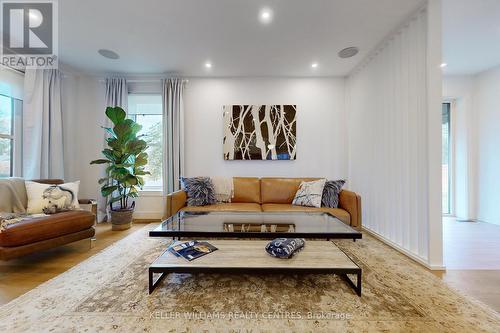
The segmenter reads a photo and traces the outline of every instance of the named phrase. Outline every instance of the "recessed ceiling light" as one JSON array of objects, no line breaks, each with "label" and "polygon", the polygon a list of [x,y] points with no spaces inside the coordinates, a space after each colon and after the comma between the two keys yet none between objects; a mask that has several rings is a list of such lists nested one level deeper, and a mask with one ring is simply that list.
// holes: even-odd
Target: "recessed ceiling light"
[{"label": "recessed ceiling light", "polygon": [[272,21],[273,17],[273,11],[269,8],[262,8],[259,13],[259,19],[261,23],[266,24],[270,23]]},{"label": "recessed ceiling light", "polygon": [[355,56],[359,51],[360,50],[356,47],[347,47],[349,48],[345,48],[340,51],[339,50],[338,56],[341,58],[349,58]]},{"label": "recessed ceiling light", "polygon": [[100,55],[104,57],[109,59],[113,59],[115,60],[120,58],[120,56],[115,52],[111,50],[107,49],[99,49],[98,52]]},{"label": "recessed ceiling light", "polygon": [[447,63],[443,63],[439,66],[442,68],[446,67],[447,65]]},{"label": "recessed ceiling light", "polygon": [[312,68],[317,68],[318,67],[318,63],[317,62],[313,62],[311,65]]},{"label": "recessed ceiling light", "polygon": [[208,69],[212,68],[212,63],[210,62],[206,62],[205,65],[206,68]]}]

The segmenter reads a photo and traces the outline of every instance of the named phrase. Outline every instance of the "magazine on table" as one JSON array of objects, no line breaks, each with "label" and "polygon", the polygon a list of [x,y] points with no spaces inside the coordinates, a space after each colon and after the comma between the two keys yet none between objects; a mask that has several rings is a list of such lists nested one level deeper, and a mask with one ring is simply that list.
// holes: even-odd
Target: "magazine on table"
[{"label": "magazine on table", "polygon": [[201,242],[194,240],[195,241],[190,241],[179,243],[174,244],[168,248],[169,252],[170,252],[176,256],[180,256],[184,258],[189,261],[193,260],[200,257],[213,252],[217,250],[217,248],[211,244],[207,242]]}]

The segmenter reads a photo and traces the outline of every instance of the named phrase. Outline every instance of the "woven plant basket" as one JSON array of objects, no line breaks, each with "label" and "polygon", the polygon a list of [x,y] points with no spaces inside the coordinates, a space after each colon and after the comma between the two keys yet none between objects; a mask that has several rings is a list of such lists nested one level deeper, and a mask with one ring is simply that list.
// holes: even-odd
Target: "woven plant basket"
[{"label": "woven plant basket", "polygon": [[132,218],[134,210],[134,208],[128,208],[130,209],[118,210],[111,210],[110,212],[111,216],[112,230],[125,230],[130,228],[132,223]]}]

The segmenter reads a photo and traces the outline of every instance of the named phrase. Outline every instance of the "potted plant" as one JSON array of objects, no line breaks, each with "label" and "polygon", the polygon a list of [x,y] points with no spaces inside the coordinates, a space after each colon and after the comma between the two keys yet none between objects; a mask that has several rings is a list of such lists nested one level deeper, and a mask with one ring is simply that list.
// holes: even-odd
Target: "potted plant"
[{"label": "potted plant", "polygon": [[126,119],[126,113],[121,107],[107,107],[105,113],[113,124],[112,128],[103,127],[110,136],[106,139],[108,148],[101,151],[105,158],[92,161],[90,164],[107,164],[106,173],[106,177],[102,178],[97,182],[102,185],[101,190],[102,196],[106,198],[109,205],[111,217],[112,230],[124,230],[130,228],[135,204],[134,198],[138,198],[138,188],[142,189],[144,182],[143,176],[150,174],[145,168],[148,161],[148,154],[145,152],[148,147],[146,141],[141,139],[142,135],[137,134],[143,127],[130,119]]}]

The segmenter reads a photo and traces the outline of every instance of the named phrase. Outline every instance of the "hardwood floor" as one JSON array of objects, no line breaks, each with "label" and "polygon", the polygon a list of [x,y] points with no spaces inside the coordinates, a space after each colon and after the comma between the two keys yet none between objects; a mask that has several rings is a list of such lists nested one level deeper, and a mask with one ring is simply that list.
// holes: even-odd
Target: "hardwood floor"
[{"label": "hardwood floor", "polygon": [[[444,250],[447,272],[432,272],[451,286],[464,292],[481,301],[500,312],[500,265],[498,254],[500,250],[500,227],[484,223],[463,224],[467,222],[457,222],[452,219],[445,219],[445,246]],[[136,223],[127,231],[111,231],[110,224],[98,224],[97,229],[97,240],[91,249],[88,239],[37,254],[6,262],[0,262],[0,306],[34,288],[40,284],[62,273],[131,233],[147,225]],[[477,260],[479,254],[482,260]]]},{"label": "hardwood floor", "polygon": [[96,233],[96,240],[90,249],[90,240],[84,240],[56,248],[9,261],[0,261],[0,305],[2,305],[60,274],[102,250],[115,242],[136,231],[146,226],[146,224],[137,223],[133,224],[131,229],[123,231],[111,231],[111,226],[107,223],[97,224]]},{"label": "hardwood floor", "polygon": [[443,218],[444,263],[446,267],[446,272],[432,272],[451,286],[458,289],[490,306],[498,312],[500,312],[500,270],[500,226],[482,222],[457,222],[455,218],[448,217]]}]

